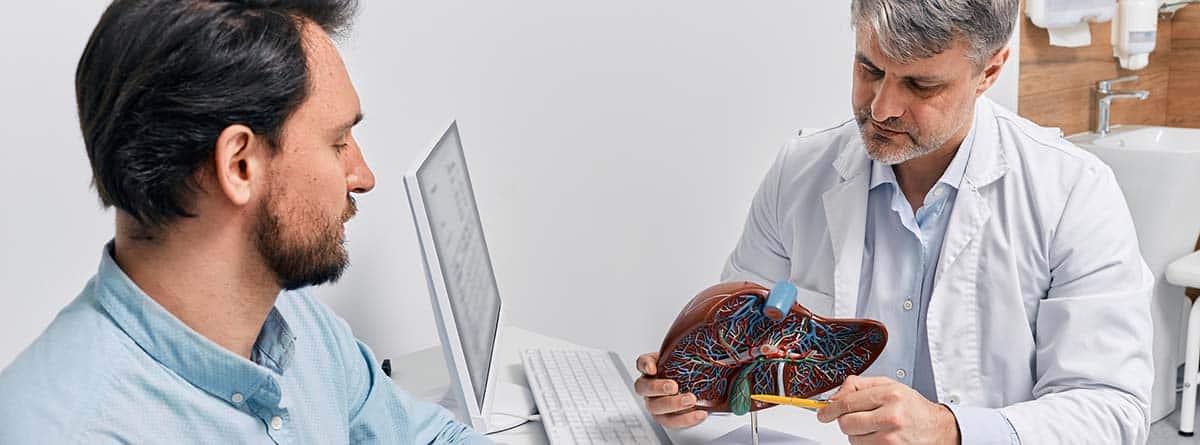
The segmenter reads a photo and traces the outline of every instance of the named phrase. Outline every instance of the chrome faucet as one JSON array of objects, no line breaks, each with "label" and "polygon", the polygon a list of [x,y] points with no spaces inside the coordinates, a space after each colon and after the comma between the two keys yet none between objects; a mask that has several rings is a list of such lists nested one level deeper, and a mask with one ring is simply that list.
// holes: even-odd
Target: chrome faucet
[{"label": "chrome faucet", "polygon": [[1144,100],[1148,98],[1149,94],[1149,90],[1120,91],[1112,90],[1111,85],[1115,83],[1134,81],[1138,80],[1138,76],[1127,76],[1122,78],[1098,81],[1096,89],[1096,94],[1098,109],[1096,124],[1093,132],[1101,136],[1108,135],[1110,128],[1110,111],[1112,99],[1133,99]]}]

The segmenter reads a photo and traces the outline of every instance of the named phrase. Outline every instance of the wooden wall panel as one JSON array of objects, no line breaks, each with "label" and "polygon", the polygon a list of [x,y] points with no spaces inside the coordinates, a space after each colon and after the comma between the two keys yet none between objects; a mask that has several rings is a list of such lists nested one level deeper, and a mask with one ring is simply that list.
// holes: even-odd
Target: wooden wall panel
[{"label": "wooden wall panel", "polygon": [[1047,30],[1033,25],[1029,18],[1022,15],[1018,110],[1020,114],[1044,126],[1060,127],[1067,135],[1090,130],[1093,126],[1097,107],[1093,91],[1097,81],[1131,75],[1139,75],[1139,81],[1117,85],[1117,89],[1146,89],[1152,93],[1147,101],[1121,100],[1113,102],[1112,123],[1131,124],[1164,125],[1169,113],[1169,81],[1174,57],[1172,43],[1173,20],[1160,20],[1156,50],[1152,53],[1147,68],[1135,71],[1121,69],[1117,60],[1112,55],[1110,23],[1091,24],[1092,45],[1080,48],[1069,48],[1050,46]]},{"label": "wooden wall panel", "polygon": [[1176,14],[1174,22],[1179,24],[1180,32],[1174,35],[1174,39],[1185,40],[1200,40],[1200,9],[1194,5],[1190,5],[1179,10]]},{"label": "wooden wall panel", "polygon": [[1110,42],[1110,23],[1090,24],[1093,45],[1079,48],[1068,48],[1049,45],[1048,30],[1033,25],[1029,18],[1024,16],[1021,36],[1020,95],[1030,95],[1079,86],[1093,87],[1098,80],[1170,70],[1171,27],[1160,24],[1157,48],[1150,56],[1150,63],[1145,69],[1134,71],[1121,69],[1116,59],[1112,57],[1112,47]]},{"label": "wooden wall panel", "polygon": [[1170,65],[1168,89],[1169,93],[1166,124],[1170,126],[1200,128],[1200,5],[1193,5],[1181,9],[1174,19],[1174,30],[1172,44],[1173,53]]},{"label": "wooden wall panel", "polygon": [[[1044,126],[1061,128],[1065,135],[1088,131],[1094,127],[1096,108],[1093,87],[1081,85],[1029,95],[1021,94],[1019,100],[1019,114]],[[1169,71],[1163,70],[1151,73],[1139,73],[1140,79],[1136,82],[1120,84],[1120,89],[1146,89],[1150,91],[1150,97],[1146,101],[1132,100],[1113,101],[1110,118],[1112,123],[1129,124],[1163,125],[1168,113],[1169,95],[1168,83]]]}]

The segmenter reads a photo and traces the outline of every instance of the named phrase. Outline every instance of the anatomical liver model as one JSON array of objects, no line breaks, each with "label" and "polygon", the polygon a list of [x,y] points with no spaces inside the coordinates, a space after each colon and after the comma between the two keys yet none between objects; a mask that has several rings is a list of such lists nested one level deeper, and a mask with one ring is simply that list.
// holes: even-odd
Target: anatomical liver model
[{"label": "anatomical liver model", "polygon": [[681,311],[664,339],[658,364],[659,376],[677,381],[681,393],[692,392],[697,398],[697,407],[706,411],[729,412],[740,415],[775,405],[751,400],[751,394],[768,394],[808,398],[841,385],[847,376],[860,374],[879,356],[887,341],[886,328],[877,321],[861,319],[829,319],[817,316],[796,302],[797,289],[789,282],[783,281],[770,290],[751,282],[734,282],[718,284],[701,292]]}]

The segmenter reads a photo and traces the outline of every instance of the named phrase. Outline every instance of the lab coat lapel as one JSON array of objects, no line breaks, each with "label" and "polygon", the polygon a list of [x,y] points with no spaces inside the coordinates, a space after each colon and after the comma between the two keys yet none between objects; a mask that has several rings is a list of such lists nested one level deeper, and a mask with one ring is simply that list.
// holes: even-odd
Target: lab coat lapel
[{"label": "lab coat lapel", "polygon": [[963,186],[958,193],[953,211],[949,221],[935,275],[935,293],[946,274],[960,257],[966,247],[978,236],[980,231],[991,215],[991,206],[987,199],[981,195],[975,185],[968,185],[965,179]]},{"label": "lab coat lapel", "polygon": [[965,184],[960,188],[946,234],[935,274],[935,282],[926,315],[926,330],[932,370],[939,401],[978,406],[985,400],[982,372],[979,302],[977,281],[980,270],[980,240],[983,229],[991,214],[989,200],[978,192],[976,186]]},{"label": "lab coat lapel", "polygon": [[854,142],[848,143],[833,165],[842,176],[842,181],[824,192],[822,198],[834,255],[834,318],[851,318],[857,315],[858,295],[864,246],[869,178],[867,174],[869,162],[860,140],[855,137]]},{"label": "lab coat lapel", "polygon": [[976,135],[963,179],[959,188],[942,247],[935,275],[935,282],[926,316],[926,324],[931,362],[939,400],[979,407],[985,400],[982,373],[979,302],[977,281],[981,266],[982,240],[995,203],[995,191],[987,187],[1007,173],[1005,150],[1000,140],[990,99],[982,98],[976,108]]},{"label": "lab coat lapel", "polygon": [[992,202],[981,193],[981,189],[1002,177],[1007,171],[1007,166],[1004,148],[1000,142],[991,100],[985,97],[980,98],[975,110],[976,135],[963,179],[961,183],[943,242],[935,276],[934,296],[936,300],[941,281],[960,258],[965,248],[977,237],[992,213]]}]

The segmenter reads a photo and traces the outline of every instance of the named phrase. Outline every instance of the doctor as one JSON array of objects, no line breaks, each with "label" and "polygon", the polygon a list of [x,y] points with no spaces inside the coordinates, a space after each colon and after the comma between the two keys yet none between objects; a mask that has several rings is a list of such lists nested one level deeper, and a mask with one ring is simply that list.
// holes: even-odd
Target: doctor
[{"label": "doctor", "polygon": [[[1131,217],[1111,170],[1098,159],[1063,140],[1055,129],[1041,128],[982,96],[997,78],[1010,53],[1006,46],[1017,16],[1018,0],[853,0],[852,10],[856,39],[852,97],[855,119],[821,132],[794,138],[784,146],[754,198],[743,236],[727,261],[722,280],[751,280],[766,285],[786,278],[802,289],[799,302],[822,316],[873,318],[887,324],[890,343],[864,377],[850,377],[817,415],[820,422],[836,421],[851,443],[1027,444],[1044,443],[1133,444],[1147,441],[1152,372],[1149,300],[1153,278],[1141,259]],[[635,385],[660,424],[678,429],[704,421],[692,394],[679,394],[676,382],[654,378],[657,353],[638,357],[643,377]]]}]

